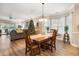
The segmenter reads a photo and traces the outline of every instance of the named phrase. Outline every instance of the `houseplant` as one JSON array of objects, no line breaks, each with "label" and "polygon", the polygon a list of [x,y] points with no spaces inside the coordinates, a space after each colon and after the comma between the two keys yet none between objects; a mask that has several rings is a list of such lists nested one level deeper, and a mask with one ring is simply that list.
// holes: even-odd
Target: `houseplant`
[{"label": "houseplant", "polygon": [[67,31],[67,34],[69,29],[68,25],[65,25],[64,30],[66,34]]},{"label": "houseplant", "polygon": [[67,24],[64,28],[65,31],[64,36],[64,44],[66,41],[70,43],[69,39],[70,39],[68,32],[69,28]]},{"label": "houseplant", "polygon": [[49,32],[49,27],[47,27],[47,32]]},{"label": "houseplant", "polygon": [[30,32],[30,34],[36,34],[35,31],[34,23],[33,20],[30,20],[28,29]]}]

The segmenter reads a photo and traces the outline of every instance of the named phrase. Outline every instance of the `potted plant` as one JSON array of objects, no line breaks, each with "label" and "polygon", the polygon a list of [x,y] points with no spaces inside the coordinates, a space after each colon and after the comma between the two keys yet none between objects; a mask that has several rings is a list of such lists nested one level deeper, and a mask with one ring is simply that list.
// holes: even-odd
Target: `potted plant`
[{"label": "potted plant", "polygon": [[34,34],[36,34],[34,24],[33,20],[30,20],[28,30],[29,30],[31,35]]},{"label": "potted plant", "polygon": [[49,27],[47,27],[47,32],[49,32]]},{"label": "potted plant", "polygon": [[67,24],[64,28],[66,34],[67,31],[68,33],[69,28]]},{"label": "potted plant", "polygon": [[64,36],[64,44],[66,41],[70,43],[69,40],[69,36],[68,32],[69,28],[67,24],[64,28],[65,31]]}]

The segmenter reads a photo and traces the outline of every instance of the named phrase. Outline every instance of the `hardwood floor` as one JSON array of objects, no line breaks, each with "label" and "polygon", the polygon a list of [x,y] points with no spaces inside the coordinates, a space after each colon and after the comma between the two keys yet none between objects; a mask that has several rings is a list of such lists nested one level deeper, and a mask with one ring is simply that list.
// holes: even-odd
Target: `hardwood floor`
[{"label": "hardwood floor", "polygon": [[[56,47],[58,48],[51,53],[50,50],[48,50],[42,51],[40,55],[36,55],[39,56],[79,56],[79,48],[76,48],[68,44],[64,44],[62,41],[58,40],[57,41],[57,46]],[[12,41],[10,45],[10,48],[3,50],[0,51],[0,56],[25,56],[25,44],[24,39],[19,39],[21,40]],[[28,54],[29,56],[29,53]]]}]

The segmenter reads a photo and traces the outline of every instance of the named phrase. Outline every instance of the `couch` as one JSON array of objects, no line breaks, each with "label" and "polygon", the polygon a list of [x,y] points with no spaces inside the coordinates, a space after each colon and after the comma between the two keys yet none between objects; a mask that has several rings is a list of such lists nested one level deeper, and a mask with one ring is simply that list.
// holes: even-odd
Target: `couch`
[{"label": "couch", "polygon": [[10,36],[11,40],[16,40],[25,38],[24,37],[23,32],[18,33],[16,30],[12,30],[10,33]]}]

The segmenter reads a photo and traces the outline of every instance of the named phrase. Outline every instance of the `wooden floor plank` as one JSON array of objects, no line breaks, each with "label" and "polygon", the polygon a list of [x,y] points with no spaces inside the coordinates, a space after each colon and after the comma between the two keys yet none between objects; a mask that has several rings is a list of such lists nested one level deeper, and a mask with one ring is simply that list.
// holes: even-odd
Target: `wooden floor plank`
[{"label": "wooden floor plank", "polygon": [[[79,48],[76,48],[72,46],[69,44],[64,44],[63,41],[57,40],[57,46],[56,47],[58,48],[51,53],[50,50],[48,50],[42,51],[40,55],[36,55],[39,56],[79,56]],[[21,40],[12,41],[11,44],[10,48],[6,49],[7,50],[0,51],[0,56],[25,56],[25,44],[24,39],[19,39]],[[30,55],[29,53],[28,55]]]}]

